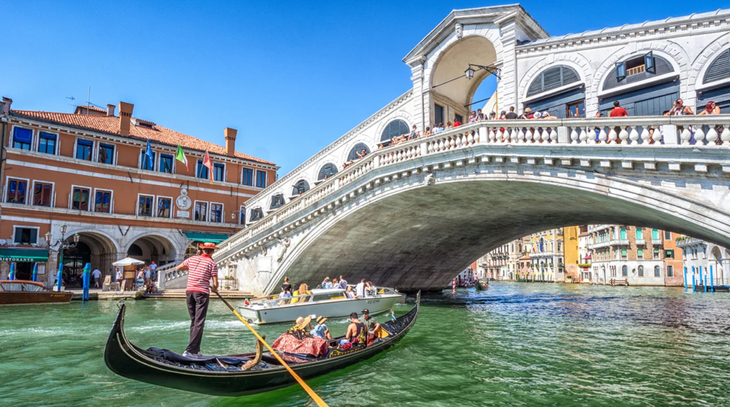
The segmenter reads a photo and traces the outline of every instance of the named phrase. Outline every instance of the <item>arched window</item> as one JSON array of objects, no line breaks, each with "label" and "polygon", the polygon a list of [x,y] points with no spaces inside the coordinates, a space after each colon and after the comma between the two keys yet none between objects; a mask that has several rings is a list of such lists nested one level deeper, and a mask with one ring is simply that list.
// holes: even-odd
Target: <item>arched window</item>
[{"label": "arched window", "polygon": [[[660,266],[655,266],[654,269],[654,276],[657,277],[661,277],[661,271]],[[667,266],[670,267],[672,266]]]},{"label": "arched window", "polygon": [[715,58],[708,68],[703,78],[703,84],[716,81],[723,79],[730,78],[730,49],[723,52]]},{"label": "arched window", "polygon": [[360,152],[360,153],[364,150],[365,150],[365,154],[369,154],[370,153],[370,149],[363,143],[357,143],[352,149],[348,155],[347,161],[349,161],[356,160],[360,158],[357,154]]},{"label": "arched window", "polygon": [[270,209],[275,209],[280,207],[284,205],[285,204],[285,200],[284,199],[283,194],[276,194],[272,196],[271,201]]},{"label": "arched window", "polygon": [[580,81],[580,77],[573,68],[562,65],[547,69],[540,74],[533,81],[530,85],[527,92],[528,97],[570,84],[576,82]]},{"label": "arched window", "polygon": [[397,119],[390,122],[384,129],[381,135],[380,140],[389,142],[392,138],[410,133],[408,125],[405,121]]},{"label": "arched window", "polygon": [[310,187],[307,181],[302,179],[303,180],[300,180],[293,186],[292,195],[295,196],[299,195],[304,193],[310,189]]},{"label": "arched window", "polygon": [[261,208],[253,208],[255,209],[251,209],[250,222],[254,222],[264,217],[263,212]]},{"label": "arched window", "polygon": [[644,267],[645,266],[641,265],[639,266],[638,267],[638,276],[640,277],[644,277]]},{"label": "arched window", "polygon": [[627,277],[628,275],[628,268],[625,264],[623,267],[622,265],[622,275],[623,277]]},{"label": "arched window", "polygon": [[327,163],[320,169],[317,180],[322,180],[331,176],[337,173],[337,167],[336,165],[331,163]]}]

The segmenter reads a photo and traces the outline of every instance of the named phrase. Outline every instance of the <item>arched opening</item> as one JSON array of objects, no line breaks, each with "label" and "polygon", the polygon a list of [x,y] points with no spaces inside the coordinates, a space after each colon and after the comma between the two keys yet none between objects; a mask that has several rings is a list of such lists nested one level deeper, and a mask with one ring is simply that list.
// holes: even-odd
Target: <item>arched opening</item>
[{"label": "arched opening", "polygon": [[730,83],[726,80],[730,79],[730,48],[719,54],[710,64],[705,72],[702,81],[703,90],[698,91],[697,107],[698,113],[702,111],[707,102],[712,101],[720,108],[722,113],[728,113],[730,106]]},{"label": "arched opening", "polygon": [[335,164],[331,163],[326,163],[326,164],[322,166],[318,174],[317,180],[319,181],[327,179],[338,172],[337,167]]},{"label": "arched opening", "polygon": [[408,135],[410,132],[408,124],[405,121],[398,119],[392,121],[386,125],[381,134],[380,140],[382,145],[386,146],[390,144],[392,138],[397,137],[404,135]]},{"label": "arched opening", "polygon": [[73,248],[65,249],[63,253],[63,279],[66,287],[81,287],[83,270],[87,262],[91,264],[92,270],[97,268],[103,273],[102,282],[105,275],[109,275],[112,268],[112,264],[117,258],[117,251],[116,247],[110,239],[98,233],[86,232],[72,232],[79,234],[79,243]]},{"label": "arched opening", "polygon": [[295,183],[292,190],[292,196],[295,197],[300,195],[304,193],[310,189],[309,183],[305,180],[302,179]]},{"label": "arched opening", "polygon": [[357,143],[351,150],[348,155],[347,159],[348,163],[349,161],[353,161],[359,159],[361,155],[362,156],[366,155],[370,153],[370,149],[369,148],[366,144],[362,143]]},{"label": "arched opening", "polygon": [[481,99],[490,98],[489,92],[496,88],[496,80],[488,81],[484,89],[480,89],[483,81],[491,75],[487,70],[479,69],[475,71],[472,80],[466,78],[465,73],[470,64],[490,66],[497,60],[495,46],[487,39],[480,36],[467,36],[452,45],[440,56],[435,64],[430,80],[430,97],[429,116],[425,119],[431,126],[440,123],[454,122],[455,118],[463,123],[468,122],[468,118],[472,108],[473,103]]},{"label": "arched opening", "polygon": [[154,261],[159,267],[175,260],[176,256],[176,252],[173,244],[165,237],[154,235],[150,235],[141,237],[134,241],[127,250],[126,256],[143,261],[148,264]]},{"label": "arched opening", "polygon": [[575,117],[585,117],[585,87],[575,69],[566,65],[559,65],[547,69],[540,73],[529,85],[524,104],[525,108],[529,107],[534,112],[546,112],[550,115],[560,118]]},{"label": "arched opening", "polygon": [[278,208],[284,205],[285,204],[285,200],[283,194],[273,194],[271,198],[270,209],[273,210]]},{"label": "arched opening", "polygon": [[614,101],[619,101],[621,106],[627,110],[629,116],[638,116],[661,115],[672,108],[674,101],[679,98],[680,87],[679,74],[675,72],[673,65],[667,59],[651,53],[636,55],[619,62],[609,73],[602,85],[603,96],[599,97],[599,111],[606,117],[612,109]]}]

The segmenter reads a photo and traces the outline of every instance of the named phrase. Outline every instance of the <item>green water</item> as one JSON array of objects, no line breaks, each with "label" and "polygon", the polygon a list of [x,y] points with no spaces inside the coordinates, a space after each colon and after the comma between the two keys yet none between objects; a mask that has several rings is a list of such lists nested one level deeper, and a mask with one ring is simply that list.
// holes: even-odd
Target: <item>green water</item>
[{"label": "green water", "polygon": [[[311,387],[331,405],[375,406],[386,405],[429,406],[730,406],[730,294],[685,294],[682,289],[580,286],[576,285],[496,283],[486,292],[463,291],[426,298],[417,324],[396,347],[371,360],[311,381]],[[0,405],[17,406],[157,406],[270,406],[314,405],[298,386],[259,395],[239,398],[220,398],[157,387],[116,376],[105,367],[102,356],[104,343],[117,309],[116,302],[105,301],[54,306],[0,307]],[[189,322],[183,301],[130,301],[125,328],[130,340],[143,347],[157,345],[180,351],[186,346]],[[254,350],[254,339],[221,303],[212,302],[203,344],[204,353],[239,353]],[[283,327],[269,325],[261,330],[273,341]],[[345,322],[331,321],[330,328],[336,333],[345,332]],[[400,305],[395,313],[407,312],[411,305]]]}]

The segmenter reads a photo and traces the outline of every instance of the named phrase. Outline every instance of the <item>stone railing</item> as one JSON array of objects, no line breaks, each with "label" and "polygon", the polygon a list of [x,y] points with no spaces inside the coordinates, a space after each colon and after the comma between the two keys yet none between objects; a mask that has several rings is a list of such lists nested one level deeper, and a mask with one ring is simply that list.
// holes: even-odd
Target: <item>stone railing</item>
[{"label": "stone railing", "polygon": [[[392,145],[375,151],[288,202],[236,234],[221,244],[221,253],[244,242],[261,239],[274,226],[376,169],[436,154],[483,145],[508,145],[528,147],[534,146],[539,154],[544,154],[546,146],[555,154],[559,156],[558,146],[594,149],[598,157],[603,149],[630,148],[682,148],[695,149],[699,147],[730,150],[730,115],[707,115],[703,116],[675,116],[572,119],[538,120],[486,121],[469,124],[436,134]],[[297,226],[310,220],[315,214],[311,214],[295,222]],[[265,240],[273,240],[275,236],[269,235]],[[316,208],[317,213],[327,208]],[[675,169],[670,163],[670,170]],[[729,163],[726,171],[730,171]],[[645,168],[652,164],[646,163]]]},{"label": "stone railing", "polygon": [[156,268],[157,280],[157,285],[159,289],[164,289],[167,287],[183,278],[187,279],[188,272],[187,270],[183,271],[174,269],[180,264],[175,262]]}]

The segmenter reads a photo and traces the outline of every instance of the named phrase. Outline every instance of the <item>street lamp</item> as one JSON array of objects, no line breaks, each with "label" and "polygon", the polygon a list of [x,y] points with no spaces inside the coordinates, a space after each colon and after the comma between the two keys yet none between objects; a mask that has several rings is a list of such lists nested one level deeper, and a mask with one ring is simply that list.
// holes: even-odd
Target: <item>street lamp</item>
[{"label": "street lamp", "polygon": [[501,70],[492,65],[487,66],[469,63],[466,72],[465,70],[465,75],[468,80],[473,79],[474,75],[477,71],[484,70],[490,74],[494,74],[497,78],[497,79],[501,80]]},{"label": "street lamp", "polygon": [[62,224],[60,228],[61,230],[61,238],[54,243],[50,243],[54,240],[51,232],[47,232],[45,235],[45,239],[48,244],[50,250],[55,250],[55,247],[58,247],[59,253],[59,263],[57,277],[57,291],[61,291],[63,264],[63,250],[76,247],[80,239],[80,235],[76,233],[72,237],[73,243],[68,242],[65,235],[67,231],[67,224]]}]

